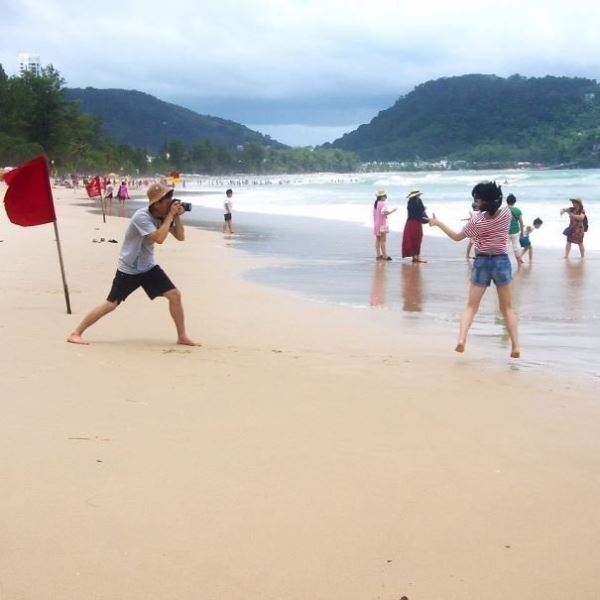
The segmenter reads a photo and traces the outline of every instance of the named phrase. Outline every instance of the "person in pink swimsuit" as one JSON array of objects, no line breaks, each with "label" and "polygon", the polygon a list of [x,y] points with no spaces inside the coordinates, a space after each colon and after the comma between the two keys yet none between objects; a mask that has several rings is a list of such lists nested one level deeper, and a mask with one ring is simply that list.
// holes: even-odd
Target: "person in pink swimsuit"
[{"label": "person in pink swimsuit", "polygon": [[386,238],[389,231],[387,220],[388,215],[398,210],[394,209],[389,210],[386,205],[387,196],[385,191],[381,190],[377,192],[373,210],[376,259],[389,261],[393,260],[387,255],[386,248]]}]

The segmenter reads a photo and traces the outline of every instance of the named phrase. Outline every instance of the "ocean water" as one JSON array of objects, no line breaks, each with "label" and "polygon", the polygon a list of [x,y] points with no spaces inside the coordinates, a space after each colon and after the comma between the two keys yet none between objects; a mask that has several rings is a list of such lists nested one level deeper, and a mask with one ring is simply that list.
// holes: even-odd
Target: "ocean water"
[{"label": "ocean water", "polygon": [[[421,190],[428,209],[457,229],[470,212],[470,190],[477,181],[492,179],[502,184],[505,194],[515,193],[527,224],[539,216],[545,224],[532,235],[534,261],[514,271],[513,299],[519,319],[524,368],[553,370],[574,369],[589,378],[600,379],[600,170],[562,171],[514,171],[492,172],[434,172],[336,175],[332,174],[227,180],[188,177],[182,194],[196,206],[185,219],[201,227],[219,230],[222,223],[222,204],[226,187],[233,187],[235,236],[226,243],[251,254],[286,257],[279,265],[252,270],[246,276],[253,281],[299,293],[317,301],[351,306],[389,335],[401,335],[405,331],[434,334],[452,349],[468,288],[471,262],[465,259],[466,242],[453,243],[436,228],[425,227],[422,253],[429,263],[415,266],[398,258],[405,215],[406,192],[415,187]],[[508,340],[493,286],[485,297],[470,334],[479,355],[497,358],[507,355]],[[558,212],[574,196],[582,197],[591,225],[585,239],[587,258],[582,261],[575,246],[568,261],[563,259],[565,238],[561,233],[568,221]],[[388,204],[400,208],[390,219],[392,230],[388,238],[388,251],[395,260],[385,264],[374,260],[371,213],[375,190],[383,188],[388,192]]]},{"label": "ocean water", "polygon": [[[568,218],[559,214],[560,208],[570,206],[569,197],[582,197],[590,224],[590,233],[584,242],[588,250],[600,250],[600,236],[593,233],[600,230],[600,169],[588,170],[529,170],[406,172],[338,175],[329,173],[247,178],[248,183],[239,185],[244,179],[210,179],[194,176],[186,176],[186,193],[207,192],[233,187],[235,211],[275,215],[300,216],[355,223],[368,227],[372,226],[371,210],[375,192],[382,188],[388,193],[388,206],[400,209],[389,218],[390,230],[400,232],[404,228],[406,196],[410,189],[421,189],[426,209],[455,229],[460,228],[464,219],[468,217],[472,200],[470,194],[472,187],[480,181],[493,180],[502,185],[504,196],[513,193],[517,198],[517,205],[523,212],[525,224],[529,224],[538,216],[545,222],[531,237],[536,246],[551,248],[564,246],[564,238],[561,233],[568,223]],[[222,196],[210,194],[191,199],[201,205],[221,209]],[[427,235],[443,237],[443,233],[433,228]]]}]

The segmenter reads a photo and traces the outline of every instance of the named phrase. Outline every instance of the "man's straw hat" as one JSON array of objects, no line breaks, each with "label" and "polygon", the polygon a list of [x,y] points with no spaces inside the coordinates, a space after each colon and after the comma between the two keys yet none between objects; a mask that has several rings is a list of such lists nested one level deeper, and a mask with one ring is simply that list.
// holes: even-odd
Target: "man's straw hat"
[{"label": "man's straw hat", "polygon": [[159,201],[167,195],[173,192],[173,188],[167,186],[160,182],[153,182],[149,187],[147,191],[149,206]]}]

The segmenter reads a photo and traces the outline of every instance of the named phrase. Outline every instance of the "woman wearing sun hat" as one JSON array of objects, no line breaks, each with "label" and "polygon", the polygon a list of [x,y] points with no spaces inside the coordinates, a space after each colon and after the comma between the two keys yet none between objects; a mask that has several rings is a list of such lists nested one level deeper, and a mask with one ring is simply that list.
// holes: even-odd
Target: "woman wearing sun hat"
[{"label": "woman wearing sun hat", "polygon": [[374,205],[373,211],[376,259],[389,261],[393,260],[387,255],[386,248],[386,238],[389,231],[387,220],[388,215],[396,211],[398,209],[388,209],[385,203],[387,199],[386,191],[380,190],[376,194],[376,199]]},{"label": "woman wearing sun hat", "polygon": [[563,232],[567,237],[564,259],[569,257],[572,242],[579,246],[580,255],[583,259],[585,252],[583,242],[585,230],[584,222],[586,218],[582,200],[579,198],[571,198],[572,207],[560,209],[560,214],[568,214],[570,219],[569,226]]},{"label": "woman wearing sun hat", "polygon": [[421,197],[422,193],[418,190],[412,190],[407,196],[408,200],[407,205],[407,220],[404,229],[402,243],[402,257],[412,257],[412,263],[422,263],[427,261],[421,259],[420,254],[423,235],[423,230],[422,225],[429,222]]}]

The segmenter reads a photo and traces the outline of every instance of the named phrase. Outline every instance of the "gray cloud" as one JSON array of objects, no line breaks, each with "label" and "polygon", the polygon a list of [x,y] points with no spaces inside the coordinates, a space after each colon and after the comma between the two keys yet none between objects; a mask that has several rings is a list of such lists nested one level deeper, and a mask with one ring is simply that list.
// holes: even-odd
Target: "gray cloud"
[{"label": "gray cloud", "polygon": [[321,134],[365,122],[417,84],[433,78],[474,72],[533,75],[580,75],[596,78],[599,74],[600,37],[595,30],[600,17],[600,3],[580,0],[564,3],[557,0],[505,0],[502,4],[488,0],[422,1],[416,4],[397,0],[373,0],[368,3],[356,0],[300,0],[208,1],[174,0],[167,4],[153,0],[105,0],[100,13],[77,0],[25,0],[2,9],[0,62],[8,73],[16,72],[16,56],[21,50],[40,54],[43,62],[55,65],[71,87],[116,87],[141,90],[202,112],[268,128],[286,128],[292,134],[303,126]]}]

